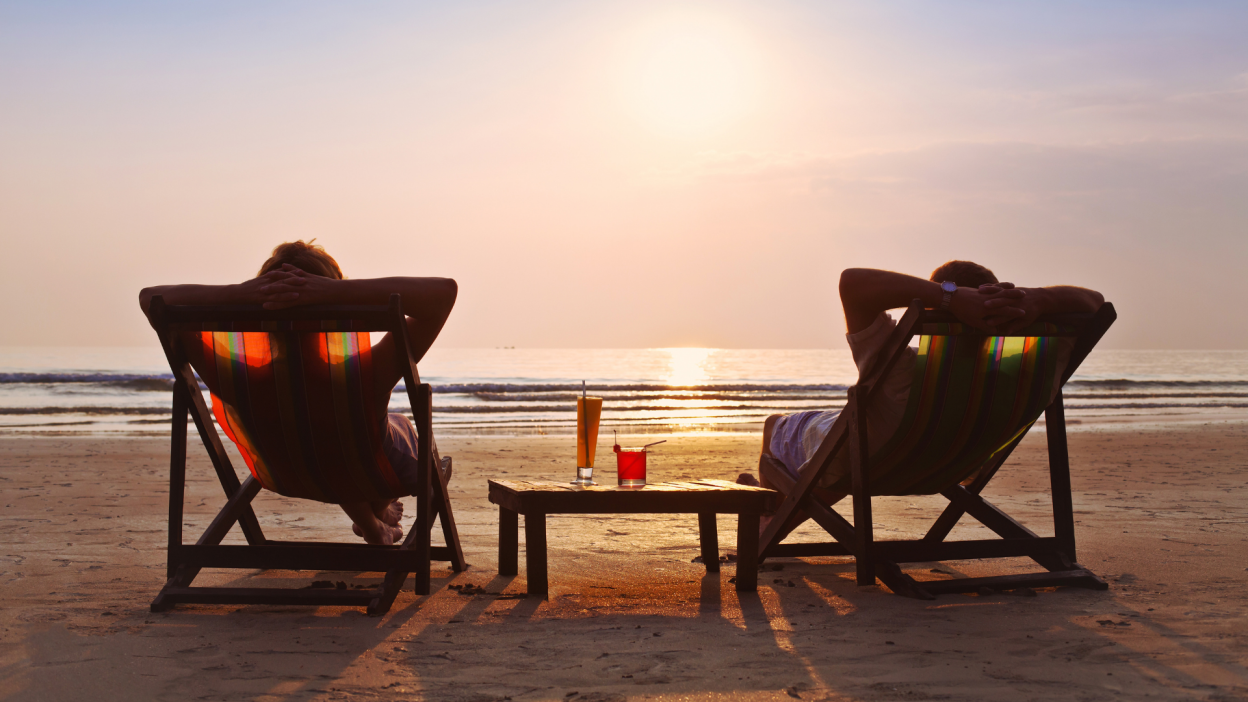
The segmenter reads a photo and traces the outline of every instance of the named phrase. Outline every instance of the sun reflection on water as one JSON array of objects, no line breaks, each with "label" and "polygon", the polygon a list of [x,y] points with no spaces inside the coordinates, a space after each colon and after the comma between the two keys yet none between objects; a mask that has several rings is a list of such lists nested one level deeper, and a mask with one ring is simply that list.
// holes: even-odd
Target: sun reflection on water
[{"label": "sun reflection on water", "polygon": [[666,383],[673,386],[683,386],[694,385],[706,382],[709,377],[705,365],[707,360],[715,349],[705,348],[669,348],[663,350],[669,354],[669,368]]}]

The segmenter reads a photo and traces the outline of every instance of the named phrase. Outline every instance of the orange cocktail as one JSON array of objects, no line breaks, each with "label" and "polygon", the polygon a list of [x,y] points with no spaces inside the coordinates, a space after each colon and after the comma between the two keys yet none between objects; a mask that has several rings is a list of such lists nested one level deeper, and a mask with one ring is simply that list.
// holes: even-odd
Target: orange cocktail
[{"label": "orange cocktail", "polygon": [[602,397],[585,397],[577,398],[577,476],[574,483],[584,485],[595,485],[592,479],[602,405]]}]

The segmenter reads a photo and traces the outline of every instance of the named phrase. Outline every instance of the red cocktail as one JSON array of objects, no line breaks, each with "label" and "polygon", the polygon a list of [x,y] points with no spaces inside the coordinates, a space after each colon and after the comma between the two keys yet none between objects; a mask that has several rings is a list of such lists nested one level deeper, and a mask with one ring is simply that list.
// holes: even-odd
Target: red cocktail
[{"label": "red cocktail", "polygon": [[621,448],[616,444],[618,475],[618,485],[622,487],[640,487],[646,485],[646,460],[647,452],[645,448]]},{"label": "red cocktail", "polygon": [[666,442],[666,439],[637,448],[623,448],[617,443],[612,447],[617,456],[618,484],[621,487],[644,487],[646,483],[646,459],[648,447]]}]

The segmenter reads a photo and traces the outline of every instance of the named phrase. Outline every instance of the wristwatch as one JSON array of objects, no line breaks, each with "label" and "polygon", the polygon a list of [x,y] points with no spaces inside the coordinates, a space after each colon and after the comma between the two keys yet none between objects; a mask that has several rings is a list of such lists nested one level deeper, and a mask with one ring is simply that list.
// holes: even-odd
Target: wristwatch
[{"label": "wristwatch", "polygon": [[941,287],[943,294],[939,309],[942,311],[948,311],[950,307],[952,299],[958,288],[957,283],[950,281],[945,281],[941,283]]}]

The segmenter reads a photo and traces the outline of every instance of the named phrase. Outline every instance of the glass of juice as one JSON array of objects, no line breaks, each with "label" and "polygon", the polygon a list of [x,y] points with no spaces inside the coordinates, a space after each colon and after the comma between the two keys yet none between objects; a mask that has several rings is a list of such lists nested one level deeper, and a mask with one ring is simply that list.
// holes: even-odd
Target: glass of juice
[{"label": "glass of juice", "polygon": [[582,397],[577,399],[577,465],[576,478],[572,483],[579,485],[597,485],[593,480],[593,471],[602,405],[602,397]]}]

